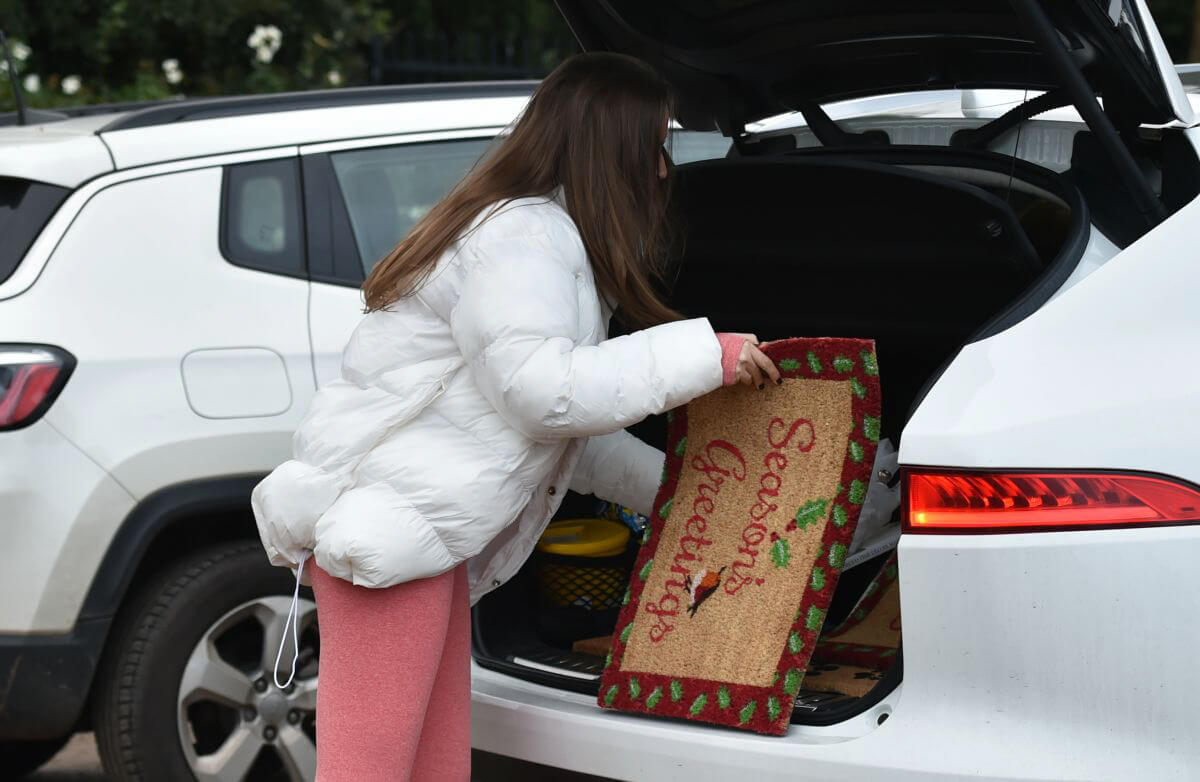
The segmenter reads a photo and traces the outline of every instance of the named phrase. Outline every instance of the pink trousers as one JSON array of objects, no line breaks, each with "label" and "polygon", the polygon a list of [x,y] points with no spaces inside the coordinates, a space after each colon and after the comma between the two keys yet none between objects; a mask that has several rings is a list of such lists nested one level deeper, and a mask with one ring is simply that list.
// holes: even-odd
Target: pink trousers
[{"label": "pink trousers", "polygon": [[470,775],[470,638],[469,599],[465,565],[435,577],[379,589],[363,588],[332,576],[313,564],[311,580],[317,604],[321,646],[317,703],[317,782],[392,782],[396,780],[466,782]]}]

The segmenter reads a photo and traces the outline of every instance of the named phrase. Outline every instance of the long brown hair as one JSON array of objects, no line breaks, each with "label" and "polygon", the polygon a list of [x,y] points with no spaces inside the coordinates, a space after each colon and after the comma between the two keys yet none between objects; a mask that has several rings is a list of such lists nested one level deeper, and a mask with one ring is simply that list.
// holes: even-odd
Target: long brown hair
[{"label": "long brown hair", "polygon": [[433,270],[438,260],[484,208],[494,203],[527,196],[549,195],[559,184],[564,188],[566,208],[581,235],[599,290],[618,303],[621,319],[630,326],[643,327],[682,317],[661,300],[654,284],[663,280],[670,239],[666,215],[671,177],[658,179],[662,125],[671,108],[667,83],[647,64],[629,56],[607,53],[586,53],[570,57],[541,82],[509,135],[424,217],[372,271],[363,285],[367,312],[382,309],[417,290]]}]

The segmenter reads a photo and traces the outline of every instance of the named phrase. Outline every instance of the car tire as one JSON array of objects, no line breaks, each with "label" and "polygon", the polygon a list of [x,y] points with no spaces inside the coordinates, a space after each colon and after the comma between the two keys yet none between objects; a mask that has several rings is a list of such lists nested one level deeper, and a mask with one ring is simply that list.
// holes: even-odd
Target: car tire
[{"label": "car tire", "polygon": [[57,754],[72,737],[68,735],[58,739],[31,741],[10,741],[0,742],[0,767],[4,772],[6,778],[19,780],[33,773]]},{"label": "car tire", "polygon": [[[97,743],[105,771],[113,780],[145,782],[168,780],[238,781],[311,780],[315,773],[315,708],[319,639],[311,590],[302,589],[299,614],[300,656],[295,683],[283,692],[272,683],[274,661],[296,582],[288,570],[270,566],[258,541],[237,541],[208,548],[170,564],[134,598],[120,618],[99,675],[93,713]],[[279,670],[281,681],[291,669],[291,631]]]}]

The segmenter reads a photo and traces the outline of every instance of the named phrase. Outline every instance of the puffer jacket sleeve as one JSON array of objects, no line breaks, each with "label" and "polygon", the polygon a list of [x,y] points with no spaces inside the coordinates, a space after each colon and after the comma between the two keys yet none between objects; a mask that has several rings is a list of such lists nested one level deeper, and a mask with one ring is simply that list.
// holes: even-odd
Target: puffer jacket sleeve
[{"label": "puffer jacket sleeve", "polygon": [[665,411],[722,386],[721,346],[705,317],[664,324],[591,345],[579,345],[581,291],[593,296],[590,280],[583,281],[585,259],[572,258],[570,253],[582,253],[582,245],[548,232],[530,236],[500,237],[478,242],[450,318],[452,333],[482,393],[510,425],[537,441],[613,433],[652,414]]},{"label": "puffer jacket sleeve", "polygon": [[645,516],[651,515],[665,460],[665,454],[660,450],[644,442],[624,429],[611,434],[589,437],[571,480],[570,489],[583,494],[593,494],[598,498],[621,504]]}]

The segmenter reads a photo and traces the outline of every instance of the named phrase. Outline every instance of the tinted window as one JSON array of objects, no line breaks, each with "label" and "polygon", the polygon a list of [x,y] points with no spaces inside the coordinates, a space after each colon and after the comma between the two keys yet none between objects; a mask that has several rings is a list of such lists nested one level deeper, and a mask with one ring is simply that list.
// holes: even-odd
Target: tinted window
[{"label": "tinted window", "polygon": [[230,166],[225,169],[221,235],[221,247],[226,258],[235,264],[271,272],[290,274],[304,274],[298,185],[297,160],[283,159]]},{"label": "tinted window", "polygon": [[711,132],[676,130],[671,133],[670,152],[672,161],[677,165],[702,160],[716,159],[725,157],[731,145],[731,141],[718,132]]},{"label": "tinted window", "polygon": [[0,283],[10,277],[46,223],[70,192],[67,188],[16,178],[0,177]]},{"label": "tinted window", "polygon": [[331,160],[340,189],[345,201],[364,272],[368,273],[400,240],[468,171],[488,147],[490,140],[462,140],[344,151],[332,154]]}]

